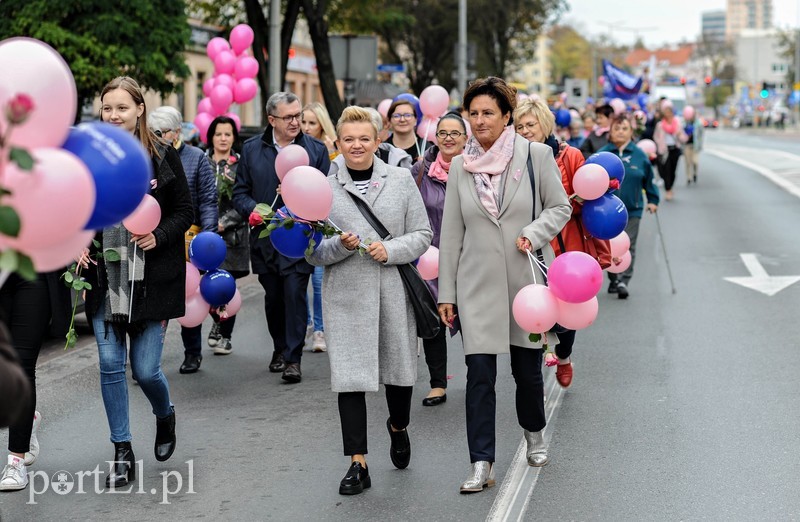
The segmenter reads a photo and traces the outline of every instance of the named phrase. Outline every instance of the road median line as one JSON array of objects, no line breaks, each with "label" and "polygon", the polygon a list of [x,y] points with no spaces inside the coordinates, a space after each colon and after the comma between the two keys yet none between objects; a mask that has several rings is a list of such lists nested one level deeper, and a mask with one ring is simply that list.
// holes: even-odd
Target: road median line
[{"label": "road median line", "polygon": [[727,153],[709,148],[707,148],[703,151],[726,161],[734,163],[751,170],[755,171],[796,197],[800,198],[800,187],[781,176],[774,171],[763,166],[737,157]]}]

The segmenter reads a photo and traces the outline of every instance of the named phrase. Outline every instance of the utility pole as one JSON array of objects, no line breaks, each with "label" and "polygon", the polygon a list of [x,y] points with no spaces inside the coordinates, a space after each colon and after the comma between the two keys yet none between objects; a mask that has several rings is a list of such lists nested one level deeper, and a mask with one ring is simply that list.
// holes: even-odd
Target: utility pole
[{"label": "utility pole", "polygon": [[800,28],[797,28],[795,36],[795,46],[794,69],[794,81],[792,87],[790,96],[794,95],[795,103],[793,109],[793,119],[796,126],[800,120],[800,101],[794,93],[797,91],[800,86]]},{"label": "utility pole", "polygon": [[[270,0],[270,13],[269,24],[270,28],[269,51],[269,95],[278,92],[282,90],[282,86],[280,83],[281,61],[281,48],[280,33],[281,29],[280,25],[280,12],[281,4],[280,0]],[[261,100],[265,103],[267,100]]]},{"label": "utility pole", "polygon": [[459,31],[457,63],[457,69],[458,83],[457,87],[462,98],[467,86],[467,0],[459,0]]}]

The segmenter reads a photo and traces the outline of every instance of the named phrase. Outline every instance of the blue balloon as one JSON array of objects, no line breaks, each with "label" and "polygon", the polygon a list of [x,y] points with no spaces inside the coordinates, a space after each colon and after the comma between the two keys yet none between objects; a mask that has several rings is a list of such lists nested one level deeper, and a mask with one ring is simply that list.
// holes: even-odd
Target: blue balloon
[{"label": "blue balloon", "polygon": [[555,121],[558,127],[569,127],[571,120],[571,115],[568,109],[561,108],[556,111],[555,116]]},{"label": "blue balloon", "polygon": [[316,232],[311,236],[312,228],[307,224],[295,222],[291,228],[278,227],[270,233],[270,239],[276,250],[283,255],[290,258],[303,258],[311,237],[315,240],[314,251],[319,246],[323,237],[321,232]]},{"label": "blue balloon", "polygon": [[647,108],[647,104],[649,100],[649,95],[645,93],[640,93],[637,98],[637,102],[641,110],[646,110]]},{"label": "blue balloon", "polygon": [[227,304],[233,297],[236,291],[236,283],[234,278],[228,271],[216,269],[208,272],[202,276],[200,283],[200,292],[204,300],[213,307],[218,307]]},{"label": "blue balloon", "polygon": [[416,115],[417,125],[421,122],[422,118],[422,114],[420,106],[419,98],[413,94],[409,93],[402,93],[393,98],[392,103],[402,100],[408,102],[414,108]]},{"label": "blue balloon", "polygon": [[93,177],[96,189],[95,205],[91,216],[84,228],[88,230],[96,230],[119,223],[136,209],[149,189],[150,180],[153,176],[151,159],[136,137],[127,131],[109,124],[100,122],[83,123],[71,129],[63,148],[77,156],[87,167]]},{"label": "blue balloon", "polygon": [[199,269],[208,271],[217,269],[225,259],[227,250],[224,240],[217,234],[209,231],[205,231],[198,234],[192,240],[189,246],[189,259],[192,264]]},{"label": "blue balloon", "polygon": [[593,236],[600,239],[609,240],[615,237],[625,230],[628,219],[628,213],[624,204],[617,196],[608,193],[597,199],[584,202],[582,208],[582,222],[586,230]]},{"label": "blue balloon", "polygon": [[588,164],[593,163],[602,166],[608,173],[610,179],[617,179],[621,185],[623,181],[625,173],[624,165],[621,159],[615,154],[611,152],[606,151],[593,154],[586,159],[585,163]]}]

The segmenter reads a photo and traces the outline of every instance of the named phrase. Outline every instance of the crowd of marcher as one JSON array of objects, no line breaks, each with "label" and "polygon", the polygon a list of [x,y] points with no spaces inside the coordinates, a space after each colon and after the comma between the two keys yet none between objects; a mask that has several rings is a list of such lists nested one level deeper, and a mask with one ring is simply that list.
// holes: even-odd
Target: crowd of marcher
[{"label": "crowd of marcher", "polygon": [[[605,150],[621,157],[626,173],[617,193],[626,207],[633,256],[643,211],[657,212],[662,184],[667,201],[673,198],[678,158],[685,154],[687,183],[697,183],[697,154],[701,146],[700,127],[675,116],[668,99],[640,109],[646,118],[607,104],[573,108],[522,95],[501,78],[489,77],[471,82],[460,105],[437,120],[434,143],[417,137],[418,109],[407,98],[394,101],[385,115],[372,108],[347,107],[335,125],[322,103],[303,103],[293,92],[275,92],[266,103],[268,122],[263,132],[240,145],[236,121],[221,115],[209,125],[204,151],[181,140],[181,112],[170,106],[149,110],[137,82],[126,76],[110,81],[101,93],[101,119],[134,134],[151,157],[154,174],[150,189],[163,211],[159,225],[148,235],[132,235],[121,224],[98,231],[95,244],[77,260],[91,286],[85,301],[98,346],[101,390],[116,462],[105,480],[108,487],[121,487],[136,478],[125,369],[129,358],[134,379],[151,404],[156,424],[154,458],[167,461],[176,449],[176,412],[160,362],[167,323],[184,314],[184,278],[188,242],[202,230],[219,233],[228,248],[223,268],[239,279],[253,271],[265,292],[264,309],[273,351],[264,365],[288,384],[302,383],[301,363],[304,349],[329,355],[332,390],[338,394],[343,450],[351,463],[338,488],[341,495],[357,494],[370,487],[365,393],[385,389],[392,464],[403,469],[411,462],[410,418],[412,390],[417,378],[418,337],[413,312],[397,267],[415,261],[432,245],[440,250],[438,278],[428,281],[443,325],[438,334],[422,342],[431,388],[421,403],[432,408],[447,401],[447,338],[460,334],[467,369],[466,426],[471,471],[459,490],[469,494],[494,485],[497,354],[508,354],[516,387],[516,410],[531,466],[545,466],[550,460],[542,431],[546,427],[542,340],[534,342],[511,318],[511,304],[518,290],[529,284],[527,252],[540,252],[546,265],[564,251],[579,250],[585,235],[580,219],[582,200],[575,196],[571,181],[588,156]],[[19,399],[1,401],[0,422],[10,426],[8,461],[0,478],[0,491],[23,490],[28,484],[27,470],[39,453],[37,430],[43,417],[35,407],[35,369],[48,315],[43,275],[31,282],[12,274],[0,290],[0,311],[13,339],[10,350],[0,327],[0,361],[19,359],[25,374],[0,365],[0,391],[17,390]],[[306,149],[310,165],[325,173],[333,193],[332,219],[344,232],[326,239],[305,258],[288,258],[259,235],[266,225],[249,226],[249,218],[259,202],[283,206],[275,163],[279,152],[292,143]],[[179,374],[192,375],[202,368],[203,327],[180,327],[185,355]],[[558,332],[556,380],[565,389],[573,383],[574,329]],[[214,316],[205,342],[220,356],[232,355],[235,318]],[[620,275],[610,274],[608,292],[628,299],[634,263]],[[657,149],[651,158],[635,144],[639,138],[654,139]],[[569,110],[570,120],[557,123],[554,113]],[[107,251],[115,251],[120,262],[107,260]]]}]

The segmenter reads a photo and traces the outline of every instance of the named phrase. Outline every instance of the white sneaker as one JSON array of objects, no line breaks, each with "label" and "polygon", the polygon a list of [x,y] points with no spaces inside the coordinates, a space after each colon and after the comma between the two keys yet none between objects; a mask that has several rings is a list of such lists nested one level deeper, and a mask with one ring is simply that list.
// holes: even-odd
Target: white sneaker
[{"label": "white sneaker", "polygon": [[24,489],[28,484],[28,477],[24,459],[9,454],[8,459],[8,464],[4,467],[2,475],[0,478],[0,491],[15,491]]},{"label": "white sneaker", "polygon": [[231,353],[233,348],[232,347],[231,340],[223,337],[214,349],[214,355],[227,355]]},{"label": "white sneaker", "polygon": [[323,331],[315,331],[313,334],[313,338],[312,351],[316,353],[325,352],[327,351],[327,347]]},{"label": "white sneaker", "polygon": [[40,448],[37,435],[38,429],[41,423],[42,417],[39,411],[35,411],[33,425],[32,423],[32,428],[29,451],[25,453],[24,462],[26,466],[32,465],[36,460],[39,454]]}]

